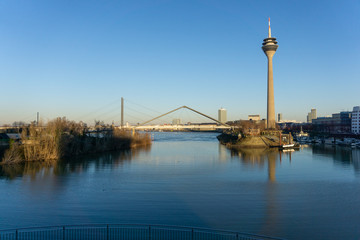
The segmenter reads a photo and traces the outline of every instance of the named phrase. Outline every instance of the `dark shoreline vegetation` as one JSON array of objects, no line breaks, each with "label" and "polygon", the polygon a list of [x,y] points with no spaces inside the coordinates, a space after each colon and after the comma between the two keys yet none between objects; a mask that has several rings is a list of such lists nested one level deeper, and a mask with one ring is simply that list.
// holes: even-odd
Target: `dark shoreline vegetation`
[{"label": "dark shoreline vegetation", "polygon": [[3,178],[10,180],[20,177],[27,176],[32,178],[30,179],[34,179],[41,170],[46,175],[50,175],[52,174],[58,176],[79,172],[86,171],[93,165],[97,169],[110,166],[115,168],[120,167],[132,161],[133,158],[144,152],[148,152],[152,149],[150,145],[143,145],[134,148],[115,151],[111,151],[80,155],[74,157],[64,158],[57,160],[43,162],[45,161],[24,162],[16,164],[6,164],[0,165],[0,179]]},{"label": "dark shoreline vegetation", "polygon": [[15,164],[29,162],[49,162],[80,155],[97,153],[118,150],[130,149],[134,147],[151,145],[151,139],[150,135],[146,134],[133,133],[111,127],[109,128],[97,126],[95,131],[91,131],[83,124],[61,118],[57,119],[50,121],[44,126],[36,126],[33,124],[27,127],[22,128],[21,137],[20,141],[10,141],[9,148],[5,151],[0,164],[2,165]]}]

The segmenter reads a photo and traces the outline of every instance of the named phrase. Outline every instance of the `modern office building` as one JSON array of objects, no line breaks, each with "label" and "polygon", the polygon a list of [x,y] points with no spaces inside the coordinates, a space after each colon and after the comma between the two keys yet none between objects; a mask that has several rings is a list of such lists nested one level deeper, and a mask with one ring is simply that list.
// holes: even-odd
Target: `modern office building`
[{"label": "modern office building", "polygon": [[277,122],[282,122],[283,116],[282,118],[282,113],[278,113],[278,117]]},{"label": "modern office building", "polygon": [[267,87],[267,128],[270,129],[275,129],[275,108],[274,99],[273,68],[272,59],[278,47],[276,40],[276,38],[272,37],[271,38],[270,17],[269,19],[268,38],[264,39],[262,45],[262,49],[267,57],[268,61]]},{"label": "modern office building", "polygon": [[312,123],[315,118],[316,120],[317,116],[316,109],[310,109],[312,110],[308,113],[307,118],[307,123]]},{"label": "modern office building", "polygon": [[218,121],[222,123],[226,123],[227,121],[227,110],[223,108],[220,108],[218,111]]},{"label": "modern office building", "polygon": [[312,119],[313,126],[315,131],[323,132],[336,133],[350,133],[351,131],[351,118],[352,112],[347,111],[345,112],[336,113],[332,114],[332,117],[319,117],[315,119]]},{"label": "modern office building", "polygon": [[179,119],[173,119],[172,124],[173,125],[180,125],[181,124],[181,120]]},{"label": "modern office building", "polygon": [[353,108],[351,120],[351,132],[355,134],[360,134],[360,106],[357,106],[353,107]]}]

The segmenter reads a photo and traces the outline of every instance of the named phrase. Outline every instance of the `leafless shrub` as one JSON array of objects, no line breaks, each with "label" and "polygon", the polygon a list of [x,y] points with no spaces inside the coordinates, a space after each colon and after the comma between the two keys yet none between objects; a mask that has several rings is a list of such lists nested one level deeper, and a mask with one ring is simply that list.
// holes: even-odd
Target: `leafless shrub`
[{"label": "leafless shrub", "polygon": [[9,164],[15,164],[20,162],[23,161],[23,157],[22,152],[23,154],[22,147],[17,143],[12,143],[9,149],[6,150],[4,154],[3,161],[4,163]]},{"label": "leafless shrub", "polygon": [[32,124],[28,127],[23,129],[21,137],[21,144],[12,145],[5,155],[2,163],[12,163],[24,161],[26,162],[33,161],[47,161],[56,160],[61,158],[83,154],[123,149],[125,149],[137,146],[142,146],[151,144],[151,139],[149,135],[133,133],[117,129],[98,129],[98,136],[92,136],[86,133],[86,129],[83,124],[70,121],[65,118],[58,118],[48,122],[46,126],[41,123],[38,125]]}]

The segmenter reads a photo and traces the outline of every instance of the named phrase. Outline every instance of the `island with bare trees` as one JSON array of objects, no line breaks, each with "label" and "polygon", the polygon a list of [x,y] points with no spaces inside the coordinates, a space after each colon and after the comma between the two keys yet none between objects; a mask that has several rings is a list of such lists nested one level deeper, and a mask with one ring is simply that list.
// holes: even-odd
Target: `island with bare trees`
[{"label": "island with bare trees", "polygon": [[80,155],[134,148],[134,147],[151,145],[151,137],[147,134],[126,131],[112,126],[97,125],[91,129],[81,122],[70,121],[65,118],[57,118],[44,124],[39,124],[33,123],[27,126],[23,126],[19,127],[18,139],[8,139],[8,145],[2,155],[0,164],[12,164],[28,162],[43,161],[55,161],[63,158],[67,158]]}]

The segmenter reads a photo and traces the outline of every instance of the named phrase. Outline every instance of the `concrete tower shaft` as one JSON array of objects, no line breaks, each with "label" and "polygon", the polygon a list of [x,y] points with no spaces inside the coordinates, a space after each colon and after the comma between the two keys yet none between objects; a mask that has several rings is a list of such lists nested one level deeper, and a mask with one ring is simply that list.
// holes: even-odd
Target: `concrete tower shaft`
[{"label": "concrete tower shaft", "polygon": [[262,44],[262,48],[264,52],[268,59],[268,65],[267,86],[267,128],[270,129],[275,129],[275,110],[274,97],[273,76],[273,68],[272,59],[278,47],[276,40],[276,38],[272,37],[271,38],[270,18],[269,20],[269,29],[268,38],[264,39]]}]

